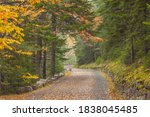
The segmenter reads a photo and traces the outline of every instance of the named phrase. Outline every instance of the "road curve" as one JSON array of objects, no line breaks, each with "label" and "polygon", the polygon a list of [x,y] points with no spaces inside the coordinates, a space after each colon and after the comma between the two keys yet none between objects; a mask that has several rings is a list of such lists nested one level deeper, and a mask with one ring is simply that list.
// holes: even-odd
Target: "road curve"
[{"label": "road curve", "polygon": [[107,80],[97,71],[95,70],[75,69],[73,69],[71,73],[67,76],[61,78],[55,81],[51,84],[45,87],[29,93],[18,95],[11,96],[11,98],[7,97],[4,98],[8,99],[16,99],[35,100],[75,100],[105,100],[109,99],[108,92]]}]

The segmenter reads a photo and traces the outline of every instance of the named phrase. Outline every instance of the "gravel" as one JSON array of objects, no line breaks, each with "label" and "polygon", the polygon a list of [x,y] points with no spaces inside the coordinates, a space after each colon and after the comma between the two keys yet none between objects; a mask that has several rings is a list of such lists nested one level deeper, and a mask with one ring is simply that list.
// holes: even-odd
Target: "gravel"
[{"label": "gravel", "polygon": [[107,91],[108,91],[107,87],[107,83],[106,79],[102,77],[98,71],[92,70],[74,69],[73,70],[70,75],[71,76],[66,76],[62,78],[59,79],[49,86],[46,87],[42,89],[32,93],[33,94],[28,95],[26,99],[34,100],[37,99],[57,100],[101,100],[108,99]]},{"label": "gravel", "polygon": [[28,100],[104,100],[109,99],[108,97],[108,93],[107,80],[103,77],[101,76],[100,72],[99,72],[95,70],[76,69],[75,69],[73,69],[69,75],[65,76],[54,81],[53,82],[53,83],[45,87],[28,93],[16,95],[4,96],[0,96],[0,99],[11,99]]}]

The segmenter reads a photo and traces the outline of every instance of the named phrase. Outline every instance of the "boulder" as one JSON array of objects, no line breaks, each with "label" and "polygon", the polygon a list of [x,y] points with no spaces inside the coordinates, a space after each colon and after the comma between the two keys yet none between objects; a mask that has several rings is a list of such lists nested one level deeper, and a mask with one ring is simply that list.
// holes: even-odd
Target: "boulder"
[{"label": "boulder", "polygon": [[33,88],[30,86],[25,86],[24,89],[25,92],[28,92],[33,91]]},{"label": "boulder", "polygon": [[47,80],[45,79],[39,79],[41,80],[37,81],[36,85],[37,83],[38,86],[39,87],[45,86],[47,82]]},{"label": "boulder", "polygon": [[54,77],[50,78],[53,80],[56,80],[56,78]]},{"label": "boulder", "polygon": [[23,87],[19,87],[17,91],[17,93],[20,93],[18,94],[23,93],[29,92],[34,90],[33,89],[31,86],[30,86],[27,86]]},{"label": "boulder", "polygon": [[59,76],[61,77],[65,75],[64,73],[60,73]]},{"label": "boulder", "polygon": [[25,92],[25,88],[23,87],[19,87],[17,90],[17,92],[18,94],[23,93]]},{"label": "boulder", "polygon": [[55,74],[54,77],[55,79],[59,78],[59,74]]},{"label": "boulder", "polygon": [[32,85],[33,90],[34,90],[38,89],[38,85],[36,84],[34,85]]}]

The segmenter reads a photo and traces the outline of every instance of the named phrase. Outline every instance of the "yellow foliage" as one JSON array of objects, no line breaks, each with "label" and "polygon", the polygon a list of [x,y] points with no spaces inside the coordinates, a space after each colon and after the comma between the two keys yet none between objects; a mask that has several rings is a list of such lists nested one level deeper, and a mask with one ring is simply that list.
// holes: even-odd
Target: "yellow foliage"
[{"label": "yellow foliage", "polygon": [[26,55],[30,56],[34,53],[27,51],[29,52],[20,50],[15,52],[22,55]]},{"label": "yellow foliage", "polygon": [[8,18],[10,21],[10,18],[12,22],[16,22],[18,17],[18,12],[14,12],[19,10],[19,7],[15,6],[8,6],[10,5],[4,6],[0,5],[0,19],[1,23],[7,24],[8,22]]},{"label": "yellow foliage", "polygon": [[0,38],[0,50],[7,48],[7,49],[12,50],[13,50],[13,47],[10,46],[10,44],[17,43],[17,44],[21,44],[19,41],[11,39],[4,38]]},{"label": "yellow foliage", "polygon": [[15,48],[10,45],[15,43],[17,44],[21,44],[22,41],[23,43],[23,38],[24,34],[23,33],[23,29],[17,26],[20,12],[20,8],[16,6],[4,6],[0,5],[0,33],[2,36],[0,39],[0,50],[7,49],[12,50]]},{"label": "yellow foliage", "polygon": [[30,73],[26,73],[26,74],[22,76],[22,78],[33,79],[37,79],[39,77],[36,75],[31,75]]},{"label": "yellow foliage", "polygon": [[39,3],[43,1],[44,2],[51,2],[53,4],[58,4],[62,1],[60,0],[28,0],[30,4],[34,4]]}]

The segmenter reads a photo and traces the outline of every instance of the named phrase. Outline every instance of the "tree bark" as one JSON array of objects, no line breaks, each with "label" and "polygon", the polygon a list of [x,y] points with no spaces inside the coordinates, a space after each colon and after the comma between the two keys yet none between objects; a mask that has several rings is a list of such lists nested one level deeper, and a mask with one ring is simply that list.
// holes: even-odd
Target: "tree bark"
[{"label": "tree bark", "polygon": [[[56,60],[55,61],[56,57],[56,54],[55,56],[56,52],[56,41],[54,40],[52,40],[51,45],[51,51],[50,49],[51,53],[50,56],[51,54],[51,75],[54,76],[55,74],[55,68],[56,64],[55,66]],[[56,36],[56,27],[57,29],[56,25],[57,21],[56,23],[56,16],[53,12],[52,14],[52,33],[53,31],[55,38]]]},{"label": "tree bark", "polygon": [[56,54],[55,56],[56,52],[56,44],[54,40],[51,44],[51,75],[54,76],[55,74],[55,68],[56,64],[55,66],[56,60],[55,61],[56,58]]},{"label": "tree bark", "polygon": [[[41,75],[41,67],[42,55],[42,51],[40,50],[38,50],[36,56],[36,72],[40,79]],[[42,46],[42,40],[38,38],[37,40],[37,44],[40,48],[41,50]]]},{"label": "tree bark", "polygon": [[46,50],[44,50],[43,55],[43,78],[46,79],[46,72],[47,70],[46,67],[47,69],[46,64],[46,58],[47,54]]}]

